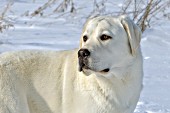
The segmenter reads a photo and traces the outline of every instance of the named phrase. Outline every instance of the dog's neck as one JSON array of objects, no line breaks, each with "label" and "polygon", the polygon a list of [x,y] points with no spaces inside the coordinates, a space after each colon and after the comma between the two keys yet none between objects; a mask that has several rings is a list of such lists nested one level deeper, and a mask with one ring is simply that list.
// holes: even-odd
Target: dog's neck
[{"label": "dog's neck", "polygon": [[[126,97],[126,93],[121,93],[119,92],[124,92],[125,89],[119,88],[121,87],[125,87],[125,85],[127,81],[124,79],[128,79],[129,74],[127,73],[123,73],[128,75],[123,76],[126,78],[121,78],[121,79],[115,76],[114,76],[110,78],[106,78],[105,76],[97,75],[93,74],[89,76],[87,76],[82,73],[81,74],[83,75],[80,75],[79,82],[80,83],[79,86],[80,90],[84,92],[84,93],[89,92],[91,93],[87,93],[91,95],[89,96],[92,97],[94,102],[99,104],[100,102],[100,107],[107,107],[113,104],[114,102],[114,105],[118,105],[119,106],[120,104],[125,107],[127,107],[126,103],[128,103],[124,101],[128,101],[128,99],[124,99],[120,97]],[[104,105],[101,103],[104,103],[108,105]],[[112,109],[113,107],[112,105],[112,108],[108,108],[108,109]],[[96,96],[97,95],[99,96]]]}]

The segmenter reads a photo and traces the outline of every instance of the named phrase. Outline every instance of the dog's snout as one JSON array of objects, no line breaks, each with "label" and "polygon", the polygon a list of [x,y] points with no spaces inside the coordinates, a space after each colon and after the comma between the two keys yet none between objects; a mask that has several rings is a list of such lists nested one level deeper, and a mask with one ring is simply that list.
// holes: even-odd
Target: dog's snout
[{"label": "dog's snout", "polygon": [[90,54],[90,53],[88,49],[80,49],[78,52],[78,56],[80,57],[84,57],[83,58],[91,55]]}]

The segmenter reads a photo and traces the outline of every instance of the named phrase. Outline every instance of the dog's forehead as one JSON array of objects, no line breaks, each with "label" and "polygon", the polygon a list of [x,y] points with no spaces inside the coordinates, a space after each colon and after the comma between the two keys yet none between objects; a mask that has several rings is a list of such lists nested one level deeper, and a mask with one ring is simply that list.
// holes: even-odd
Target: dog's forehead
[{"label": "dog's forehead", "polygon": [[114,18],[103,18],[105,17],[101,18],[103,17],[97,17],[99,18],[94,18],[90,20],[86,23],[84,27],[84,31],[89,33],[92,32],[97,29],[100,30],[110,29],[111,27],[116,26],[117,26],[117,24]]},{"label": "dog's forehead", "polygon": [[87,23],[86,28],[87,29],[93,29],[97,27],[106,28],[110,27],[111,25],[109,21],[105,19],[95,19],[91,20]]}]

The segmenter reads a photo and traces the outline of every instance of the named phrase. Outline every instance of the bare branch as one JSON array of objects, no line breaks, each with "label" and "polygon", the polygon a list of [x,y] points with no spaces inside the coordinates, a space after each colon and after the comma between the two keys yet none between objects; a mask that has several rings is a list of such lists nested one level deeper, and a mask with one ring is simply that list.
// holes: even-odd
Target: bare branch
[{"label": "bare branch", "polygon": [[44,5],[40,7],[31,14],[31,16],[35,16],[40,14],[42,17],[43,13],[43,9],[44,10],[48,7],[56,2],[56,0],[48,0],[48,2],[44,4]]},{"label": "bare branch", "polygon": [[0,20],[4,18],[5,15],[10,8],[13,4],[12,2],[9,2],[5,7],[3,11],[0,16]]},{"label": "bare branch", "polygon": [[122,13],[120,14],[126,14],[126,12],[132,2],[132,0],[125,1],[128,2],[124,4],[126,4],[124,8],[122,5]]},{"label": "bare branch", "polygon": [[144,14],[141,22],[140,25],[142,32],[146,29],[146,25],[145,22],[146,22],[150,12],[153,0],[150,0],[147,6]]},{"label": "bare branch", "polygon": [[13,27],[13,25],[6,20],[6,14],[10,9],[10,7],[14,4],[11,2],[9,2],[5,7],[1,14],[0,15],[0,31],[1,33],[4,29],[8,29],[9,27]]}]

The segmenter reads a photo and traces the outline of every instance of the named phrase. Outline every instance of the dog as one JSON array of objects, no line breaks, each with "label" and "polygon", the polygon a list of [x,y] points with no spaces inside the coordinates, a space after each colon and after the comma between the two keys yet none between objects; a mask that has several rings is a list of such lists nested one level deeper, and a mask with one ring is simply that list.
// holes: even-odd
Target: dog
[{"label": "dog", "polygon": [[54,51],[26,50],[15,52],[8,52],[0,55],[0,113],[133,113],[139,98],[142,87],[143,73],[142,54],[140,49],[141,31],[137,25],[128,17],[123,15],[118,17],[104,16],[100,16],[88,19],[83,29],[79,48],[72,50],[56,52]]}]

